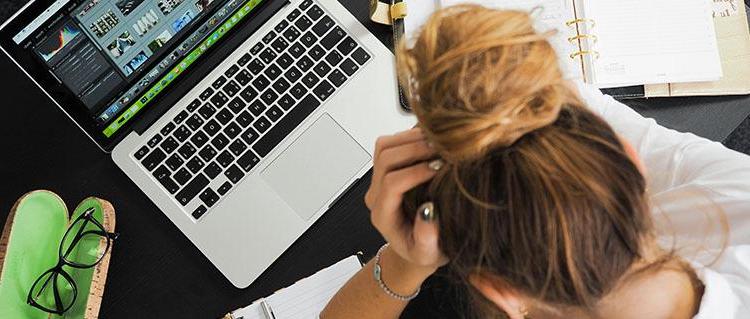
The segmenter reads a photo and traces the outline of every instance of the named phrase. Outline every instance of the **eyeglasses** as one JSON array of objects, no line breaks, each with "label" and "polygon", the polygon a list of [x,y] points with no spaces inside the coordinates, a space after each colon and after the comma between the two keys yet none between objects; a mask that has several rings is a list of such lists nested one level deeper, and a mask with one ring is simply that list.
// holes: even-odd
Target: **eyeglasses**
[{"label": "eyeglasses", "polygon": [[[100,222],[94,218],[95,207],[91,207],[81,214],[68,228],[64,235],[59,248],[59,259],[56,265],[40,275],[32,286],[27,297],[27,304],[49,313],[61,315],[72,307],[75,302],[78,293],[77,286],[71,275],[62,266],[67,266],[80,269],[92,268],[100,263],[110,248],[111,242],[117,238],[120,234],[107,232]],[[95,251],[81,251],[81,247],[97,247]],[[107,241],[104,250],[99,249],[102,241]]]}]

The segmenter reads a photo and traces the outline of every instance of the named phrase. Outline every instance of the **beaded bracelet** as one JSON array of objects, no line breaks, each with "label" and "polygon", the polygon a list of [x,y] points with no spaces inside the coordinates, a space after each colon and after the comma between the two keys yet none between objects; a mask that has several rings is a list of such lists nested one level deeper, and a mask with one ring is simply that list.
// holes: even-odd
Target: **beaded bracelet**
[{"label": "beaded bracelet", "polygon": [[386,285],[382,279],[382,268],[380,262],[381,256],[383,252],[390,244],[386,243],[379,249],[375,257],[375,263],[373,272],[375,280],[384,292],[389,296],[396,299],[403,301],[409,301],[417,297],[421,290],[421,288],[418,288],[417,291],[410,295],[405,296],[398,294],[393,291]]}]

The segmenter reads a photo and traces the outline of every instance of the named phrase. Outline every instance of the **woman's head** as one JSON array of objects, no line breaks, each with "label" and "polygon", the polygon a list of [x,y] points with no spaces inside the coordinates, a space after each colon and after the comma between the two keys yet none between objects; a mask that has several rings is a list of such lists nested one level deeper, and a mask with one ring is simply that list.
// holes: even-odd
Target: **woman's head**
[{"label": "woman's head", "polygon": [[440,11],[429,20],[411,48],[401,45],[397,53],[399,69],[412,92],[411,103],[425,134],[447,164],[431,183],[410,193],[413,200],[405,201],[406,211],[413,211],[422,200],[433,200],[439,214],[441,250],[451,259],[450,267],[461,279],[482,278],[501,289],[532,298],[537,308],[560,308],[591,309],[620,283],[646,252],[645,243],[652,233],[652,223],[647,206],[644,177],[610,126],[587,109],[564,79],[557,62],[557,55],[547,40],[549,35],[536,32],[531,16],[524,12],[490,10],[474,6],[461,6]]}]

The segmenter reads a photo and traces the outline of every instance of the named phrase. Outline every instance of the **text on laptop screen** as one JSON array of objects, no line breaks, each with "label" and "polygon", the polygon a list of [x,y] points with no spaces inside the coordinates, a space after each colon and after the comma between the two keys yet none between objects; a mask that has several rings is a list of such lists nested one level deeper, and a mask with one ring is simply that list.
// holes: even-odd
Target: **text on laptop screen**
[{"label": "text on laptop screen", "polygon": [[226,33],[243,20],[263,0],[90,0],[80,1],[58,0],[14,36],[13,42],[31,53],[67,91],[66,93],[82,103],[104,136],[111,137],[182,74],[205,52],[220,41]]}]

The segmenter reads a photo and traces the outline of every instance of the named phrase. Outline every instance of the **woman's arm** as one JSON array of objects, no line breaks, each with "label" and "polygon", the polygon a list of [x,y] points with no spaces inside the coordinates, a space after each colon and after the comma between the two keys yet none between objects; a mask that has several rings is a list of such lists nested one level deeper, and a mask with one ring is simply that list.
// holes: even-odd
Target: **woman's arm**
[{"label": "woman's arm", "polygon": [[703,235],[724,236],[715,231],[718,220],[723,214],[730,228],[729,245],[750,243],[750,157],[728,149],[719,143],[713,142],[689,133],[683,133],[660,126],[652,119],[646,119],[627,106],[602,93],[595,87],[577,82],[580,94],[589,106],[611,124],[616,132],[628,140],[638,152],[647,169],[648,186],[654,208],[666,218],[657,219],[661,226],[670,228],[664,231],[670,234],[673,230],[678,237],[699,237]]}]

